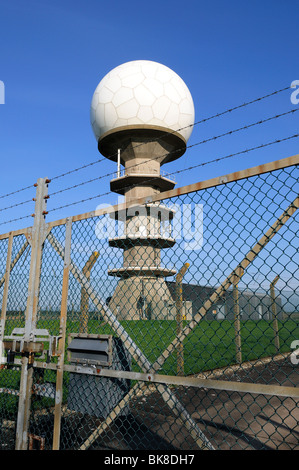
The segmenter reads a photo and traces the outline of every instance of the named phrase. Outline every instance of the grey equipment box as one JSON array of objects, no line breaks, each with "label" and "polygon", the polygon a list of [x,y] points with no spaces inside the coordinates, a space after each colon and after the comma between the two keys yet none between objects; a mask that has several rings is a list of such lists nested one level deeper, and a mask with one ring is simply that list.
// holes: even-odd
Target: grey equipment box
[{"label": "grey equipment box", "polygon": [[[101,418],[106,418],[119,402],[130,390],[130,380],[117,378],[102,377],[81,373],[70,373],[69,389],[68,396],[68,409]],[[127,371],[131,370],[131,358],[120,339],[109,335],[97,335],[80,334],[76,335],[70,335],[70,339],[68,347],[68,358],[72,365],[81,365],[80,369],[87,367],[95,367],[99,366],[106,369]],[[121,414],[128,415],[128,407],[125,407]]]}]

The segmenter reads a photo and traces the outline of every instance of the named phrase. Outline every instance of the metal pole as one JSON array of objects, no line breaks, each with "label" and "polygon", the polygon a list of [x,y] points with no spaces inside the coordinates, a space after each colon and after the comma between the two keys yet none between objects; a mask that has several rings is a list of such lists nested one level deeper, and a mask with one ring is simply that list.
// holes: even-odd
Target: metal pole
[{"label": "metal pole", "polygon": [[233,290],[234,312],[234,320],[235,336],[236,358],[237,363],[242,363],[241,337],[240,316],[239,300],[239,296],[238,283],[244,273],[244,269],[240,268],[239,268],[237,273],[233,278]]},{"label": "metal pole", "polygon": [[118,149],[117,165],[117,177],[120,178],[120,149]]},{"label": "metal pole", "polygon": [[69,280],[71,249],[72,218],[68,218],[66,224],[65,248],[64,255],[64,264],[63,277],[62,290],[61,305],[60,326],[58,348],[58,366],[56,380],[55,406],[54,413],[53,450],[59,450],[60,444],[61,416],[61,410],[63,395],[63,369],[64,363],[66,334],[67,308]]},{"label": "metal pole", "polygon": [[[49,179],[45,178],[41,178],[37,180],[36,198],[34,220],[30,242],[32,247],[31,256],[27,300],[24,335],[24,341],[30,344],[34,337],[34,333],[36,328],[41,266],[43,244],[45,239],[45,223],[46,205]],[[28,442],[28,435],[33,374],[33,369],[32,364],[34,359],[33,353],[23,353],[21,363],[22,364],[21,371],[20,390],[18,412],[16,434],[16,450],[27,450]]]},{"label": "metal pole", "polygon": [[[29,244],[29,243],[30,242],[26,241],[13,260],[10,265],[10,274],[22,255],[25,251]],[[6,272],[0,280],[0,288],[1,288],[5,281],[6,277]]]},{"label": "metal pole", "polygon": [[280,277],[279,278],[279,275],[275,277],[275,278],[270,284],[270,293],[271,299],[272,317],[273,322],[274,338],[274,342],[277,352],[280,350],[280,345],[279,332],[277,316],[277,308],[275,296],[275,291],[274,287]]},{"label": "metal pole", "polygon": [[[80,333],[82,333],[87,332],[88,328],[89,306],[89,297],[88,293],[84,287],[82,287],[81,290],[81,306],[80,329]],[[90,257],[83,268],[83,273],[87,280],[91,279],[90,278],[91,270],[93,267],[95,263],[98,258],[99,254],[98,252],[94,252]]]},{"label": "metal pole", "polygon": [[[189,263],[185,263],[179,272],[176,277],[176,321],[177,325],[176,330],[177,336],[179,336],[183,329],[183,317],[182,312],[183,306],[182,283],[182,279],[190,265]],[[184,354],[183,343],[184,342],[180,341],[177,346],[177,375],[182,376],[184,375]]]},{"label": "metal pole", "polygon": [[2,342],[4,335],[6,316],[7,309],[8,291],[9,283],[11,268],[10,269],[11,264],[11,260],[13,240],[13,234],[14,233],[10,232],[9,237],[7,250],[6,269],[4,276],[4,288],[3,293],[2,306],[0,324],[0,364],[2,360]]}]

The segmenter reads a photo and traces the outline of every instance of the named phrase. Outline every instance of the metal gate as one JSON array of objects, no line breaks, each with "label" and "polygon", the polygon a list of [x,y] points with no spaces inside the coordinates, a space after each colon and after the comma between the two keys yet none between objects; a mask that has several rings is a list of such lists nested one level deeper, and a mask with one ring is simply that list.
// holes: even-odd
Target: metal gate
[{"label": "metal gate", "polygon": [[[0,449],[191,450],[206,449],[298,449],[299,310],[298,229],[298,155],[282,160],[163,193],[154,197],[46,223],[47,201],[50,182],[46,177],[37,181],[34,223],[32,227],[0,235],[0,283],[2,303],[0,331]],[[155,211],[159,225],[154,228],[136,226],[137,239],[127,241],[122,215],[130,210],[134,216]],[[142,257],[140,248],[150,236],[157,249],[150,265],[147,251],[147,274],[141,278]],[[140,260],[128,268],[121,248],[130,248],[130,242]]]}]

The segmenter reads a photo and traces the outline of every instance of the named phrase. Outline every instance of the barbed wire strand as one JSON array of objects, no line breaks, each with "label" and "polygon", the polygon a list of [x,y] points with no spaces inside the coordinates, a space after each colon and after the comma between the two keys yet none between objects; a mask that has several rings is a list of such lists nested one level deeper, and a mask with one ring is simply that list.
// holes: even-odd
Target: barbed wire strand
[{"label": "barbed wire strand", "polygon": [[[289,90],[289,86],[288,86],[272,92],[265,95],[249,101],[225,110],[221,112],[202,119],[191,125],[196,126],[198,125],[232,112],[271,97],[276,95],[287,90]],[[81,166],[70,170],[55,176],[51,178],[52,181],[69,175],[94,165],[102,162],[106,160],[106,158],[101,158],[94,161]],[[0,200],[16,194],[32,188],[33,185],[26,186],[0,196]],[[189,125],[176,130],[177,131],[170,131],[159,137],[156,140],[162,139],[165,135],[169,134],[173,134],[177,132],[181,131],[189,127],[191,126]],[[141,143],[135,147],[145,144]]]},{"label": "barbed wire strand", "polygon": [[35,185],[32,184],[31,185],[24,187],[9,193],[5,194],[1,196],[0,195],[0,199],[2,199],[18,193],[24,191],[28,189],[33,189],[31,188]]},{"label": "barbed wire strand", "polygon": [[[205,162],[183,169],[177,170],[169,174],[176,174],[192,170],[196,168],[200,167],[217,162],[240,155],[248,153],[252,151],[267,147],[276,144],[295,138],[299,138],[299,134],[294,134],[294,135],[279,139],[247,149],[237,152]],[[68,207],[89,201],[98,198],[108,195],[112,194],[110,190],[109,192],[103,193],[80,200],[60,206],[55,208],[48,211],[48,213],[56,211]],[[154,180],[157,179],[157,176],[152,179]],[[135,187],[138,185],[128,187]],[[149,183],[149,181],[146,182]]]},{"label": "barbed wire strand", "polygon": [[[196,165],[191,166],[183,169],[177,170],[168,174],[171,175],[178,174],[183,172],[192,170],[210,164],[225,160],[226,159],[231,158],[257,150],[263,148],[283,142],[299,137],[299,134],[295,134],[293,135],[279,139],[247,149],[210,160],[206,162],[202,162]],[[51,209],[47,213],[56,211],[68,207],[89,201],[98,198],[108,195],[112,194],[110,190],[106,192],[80,200]],[[13,222],[21,220],[32,217],[32,214],[16,218],[6,221],[0,223],[0,226]],[[138,186],[136,185],[132,186],[127,186],[132,188]],[[153,180],[154,181],[157,177],[154,177]],[[147,181],[148,184],[151,181]]]},{"label": "barbed wire strand", "polygon": [[27,215],[16,218],[2,222],[0,222],[0,226],[3,225],[13,222],[28,218],[31,218],[32,216],[32,214],[28,215]]},{"label": "barbed wire strand", "polygon": [[[241,131],[246,130],[252,127],[263,124],[272,120],[292,114],[299,111],[299,108],[296,108],[289,111],[252,123],[236,129],[231,130],[226,132],[201,141],[193,144],[186,147],[186,150],[202,144],[217,140],[217,139],[225,137]],[[116,171],[113,171],[97,177],[87,180],[65,188],[59,190],[55,192],[51,193],[51,197],[66,191],[78,188],[79,187],[114,175]],[[161,158],[165,157],[184,149],[178,149],[172,152],[166,153],[161,156],[151,158],[149,161],[154,161]],[[130,170],[131,170],[143,164],[143,162],[130,166]]]},{"label": "barbed wire strand", "polygon": [[[202,119],[191,125],[183,127],[174,131],[167,132],[161,136],[152,140],[158,141],[167,135],[175,133],[192,126],[192,127],[232,112],[245,107],[249,105],[266,99],[289,89],[289,87],[285,87],[274,91],[263,96],[236,106]],[[190,148],[234,133],[268,121],[297,111],[297,108],[288,112],[277,115],[228,132],[221,134],[186,147],[186,148]],[[97,160],[73,169],[51,178],[53,180],[66,176],[106,160],[107,158],[97,159]],[[72,186],[51,194],[53,195],[87,184],[114,174],[116,172],[111,172],[107,174]],[[30,189],[35,185],[29,185],[24,187],[0,196],[1,199],[14,195],[26,190]],[[1,209],[0,212],[31,202],[32,199],[14,204]],[[1,225],[31,217],[31,214],[0,223]],[[187,171],[195,167],[189,167],[183,170],[178,170],[170,174],[180,173],[183,171]],[[110,194],[110,191],[102,194],[105,195]],[[145,145],[144,142],[135,146]],[[71,203],[70,205],[80,203],[79,202]],[[210,162],[218,161],[220,159],[216,159]],[[98,195],[91,198],[99,197],[102,195]],[[209,162],[206,162],[200,165],[208,164]],[[264,146],[272,144],[265,144]],[[273,143],[279,142],[278,140]],[[223,158],[228,158],[228,156]]]},{"label": "barbed wire strand", "polygon": [[[284,91],[289,90],[289,87],[285,87],[275,91],[263,96],[241,104],[231,108],[227,109],[224,111],[210,116],[197,121],[193,124],[188,125],[175,130],[169,131],[166,132],[157,138],[149,139],[148,142],[156,142],[163,139],[167,136],[175,134],[181,131],[209,121],[210,120],[217,118],[247,106],[263,100],[264,99],[271,97],[279,93]],[[145,145],[143,142],[132,147],[134,149],[139,147]],[[111,157],[116,157],[118,153],[114,153]]]},{"label": "barbed wire strand", "polygon": [[[194,123],[194,124],[182,127],[174,131],[170,131],[166,132],[161,136],[154,139],[150,140],[150,142],[158,141],[165,137],[165,136],[174,134],[190,127],[196,126],[222,116],[233,112],[237,110],[271,97],[276,95],[284,91],[289,90],[289,86],[278,90],[276,90],[263,96],[241,104],[225,110],[221,112],[202,119]],[[87,164],[71,170],[67,172],[55,176],[51,178],[51,182],[52,181],[65,176],[81,170],[106,160],[106,158],[101,158]],[[145,145],[143,142],[132,147],[132,149]],[[110,158],[116,157],[117,153],[110,155]]]},{"label": "barbed wire strand", "polygon": [[4,208],[2,208],[1,207],[0,212],[2,212],[6,210],[14,208],[28,203],[33,201],[34,199],[31,198],[30,200],[23,201]]}]

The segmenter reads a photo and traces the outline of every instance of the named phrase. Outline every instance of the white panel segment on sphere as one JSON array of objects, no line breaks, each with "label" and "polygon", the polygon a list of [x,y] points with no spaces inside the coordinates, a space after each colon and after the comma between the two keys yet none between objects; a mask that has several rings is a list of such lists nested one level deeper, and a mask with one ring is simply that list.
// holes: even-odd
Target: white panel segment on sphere
[{"label": "white panel segment on sphere", "polygon": [[[119,118],[127,119],[131,119],[138,115],[139,108],[139,104],[137,100],[133,98],[133,99],[130,100],[117,107],[116,111]],[[117,120],[116,123],[117,125]]]},{"label": "white panel segment on sphere", "polygon": [[157,98],[161,97],[164,93],[164,88],[162,83],[157,80],[156,79],[147,77],[143,82],[143,85]]},{"label": "white panel segment on sphere", "polygon": [[[103,81],[103,86],[105,86],[114,93],[121,88],[122,85],[121,80],[119,77],[120,76],[112,76],[111,78],[104,80]],[[101,87],[99,90],[99,93],[101,93]],[[102,82],[100,82],[99,86],[100,86]]]},{"label": "white panel segment on sphere", "polygon": [[166,96],[162,96],[157,100],[156,101],[152,107],[154,114],[154,118],[159,122],[163,123],[166,115],[170,107],[171,103],[170,99]]},{"label": "white panel segment on sphere", "polygon": [[125,87],[122,86],[121,88],[117,90],[113,96],[111,101],[112,103],[116,108],[121,105],[127,102],[133,98],[134,97],[133,88]]},{"label": "white panel segment on sphere", "polygon": [[137,116],[139,118],[141,122],[145,124],[146,123],[150,124],[154,116],[153,112],[152,107],[148,106],[140,106]]},{"label": "white panel segment on sphere", "polygon": [[139,84],[134,90],[134,95],[138,103],[143,106],[152,106],[154,103],[156,99],[155,95],[147,88],[142,84]]},{"label": "white panel segment on sphere", "polygon": [[170,128],[176,127],[174,128],[178,129],[179,127],[179,121],[180,117],[179,106],[175,103],[171,103],[167,113],[164,119],[168,124]]},{"label": "white panel segment on sphere", "polygon": [[133,88],[137,87],[139,85],[145,81],[145,77],[143,73],[139,72],[135,74],[122,79],[121,81],[123,86]]}]

